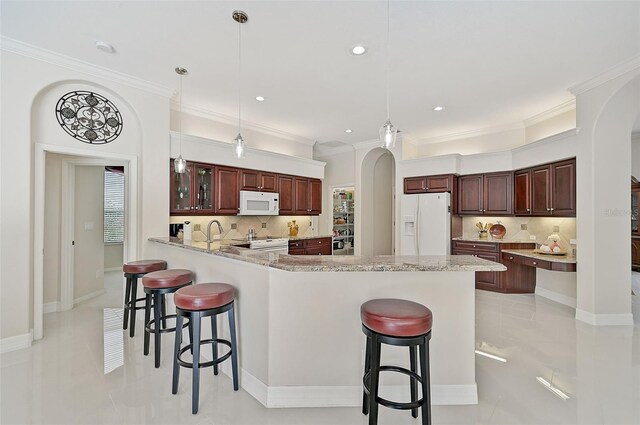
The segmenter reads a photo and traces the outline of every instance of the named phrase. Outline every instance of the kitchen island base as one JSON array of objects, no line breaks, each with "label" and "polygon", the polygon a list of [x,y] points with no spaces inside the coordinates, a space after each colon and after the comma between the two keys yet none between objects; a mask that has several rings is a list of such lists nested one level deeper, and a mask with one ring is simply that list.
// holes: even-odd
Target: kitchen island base
[{"label": "kitchen island base", "polygon": [[[183,267],[194,271],[197,282],[225,282],[236,286],[239,355],[241,387],[267,407],[311,407],[360,406],[362,401],[362,372],[364,364],[365,338],[361,331],[360,304],[375,298],[401,298],[421,303],[432,310],[434,319],[431,350],[432,405],[477,404],[478,399],[475,378],[475,271],[379,271],[295,272],[158,243],[151,243],[149,255],[167,259],[170,267]],[[380,396],[398,401],[409,400],[409,386],[405,379],[388,379],[382,379]],[[409,366],[408,354],[399,347],[391,347],[382,354],[382,363]],[[223,335],[227,326],[220,326]]]}]

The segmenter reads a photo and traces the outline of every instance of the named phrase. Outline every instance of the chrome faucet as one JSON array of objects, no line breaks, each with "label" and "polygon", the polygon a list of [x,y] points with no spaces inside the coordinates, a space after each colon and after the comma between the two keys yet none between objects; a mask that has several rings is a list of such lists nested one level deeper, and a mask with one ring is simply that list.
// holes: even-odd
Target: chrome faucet
[{"label": "chrome faucet", "polygon": [[223,228],[221,224],[218,220],[214,219],[208,223],[206,237],[207,235],[207,242],[208,244],[214,241],[211,238],[211,226],[214,222],[217,224],[220,236],[222,237],[223,231],[224,233]]}]

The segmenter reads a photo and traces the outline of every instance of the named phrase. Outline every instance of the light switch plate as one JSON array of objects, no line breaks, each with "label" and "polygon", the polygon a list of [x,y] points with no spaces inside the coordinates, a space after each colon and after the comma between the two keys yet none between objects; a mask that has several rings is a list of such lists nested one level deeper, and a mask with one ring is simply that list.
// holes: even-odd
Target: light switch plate
[{"label": "light switch plate", "polygon": [[84,230],[88,231],[93,230],[94,230],[94,223],[92,222],[85,222],[84,225]]}]

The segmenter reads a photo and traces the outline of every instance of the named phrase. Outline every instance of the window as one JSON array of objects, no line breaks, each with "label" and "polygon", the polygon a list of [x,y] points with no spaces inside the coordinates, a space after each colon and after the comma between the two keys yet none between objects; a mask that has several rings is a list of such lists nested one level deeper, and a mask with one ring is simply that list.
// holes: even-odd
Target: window
[{"label": "window", "polygon": [[122,243],[124,239],[124,172],[123,167],[106,167],[104,175],[104,243]]}]

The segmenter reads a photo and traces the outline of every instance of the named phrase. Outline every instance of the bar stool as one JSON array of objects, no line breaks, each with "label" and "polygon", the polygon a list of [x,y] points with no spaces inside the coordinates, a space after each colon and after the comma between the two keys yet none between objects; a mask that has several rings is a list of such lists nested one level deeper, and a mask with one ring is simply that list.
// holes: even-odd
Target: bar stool
[{"label": "bar stool", "polygon": [[[142,279],[145,295],[145,320],[144,353],[145,357],[149,353],[150,335],[154,334],[155,366],[157,369],[160,365],[161,333],[174,332],[177,328],[167,328],[166,319],[177,317],[175,314],[169,315],[166,314],[166,294],[175,292],[180,288],[192,284],[193,274],[191,271],[183,269],[171,269],[148,273]],[[150,320],[151,310],[153,306],[154,318]]]},{"label": "bar stool", "polygon": [[[231,357],[233,384],[234,391],[238,391],[238,366],[234,307],[235,291],[233,286],[223,283],[203,283],[182,288],[177,291],[174,296],[177,318],[175,327],[179,329],[182,325],[183,317],[189,319],[192,334],[191,343],[181,348],[182,332],[176,332],[173,362],[172,394],[176,394],[178,389],[180,366],[192,368],[192,413],[197,414],[199,402],[199,372],[200,368],[213,366],[214,375],[218,375],[218,364]],[[230,341],[218,338],[216,316],[228,311],[228,316],[230,332]],[[211,316],[211,324],[212,338],[201,340],[201,318]],[[213,360],[205,362],[200,362],[200,346],[206,344],[212,344]],[[182,360],[180,355],[191,349],[193,359],[191,363]],[[218,356],[218,343],[227,346],[230,350],[222,356]]]},{"label": "bar stool", "polygon": [[[362,328],[367,338],[364,376],[363,377],[363,402],[362,411],[364,415],[369,414],[369,425],[377,425],[378,409],[378,404],[395,409],[411,409],[413,418],[418,417],[418,407],[422,409],[422,425],[431,425],[430,375],[429,374],[429,344],[433,320],[431,311],[423,305],[410,301],[398,299],[375,299],[362,304],[361,309]],[[410,380],[411,402],[403,403],[387,400],[379,396],[379,377],[380,371],[389,371],[398,372],[409,376]],[[405,346],[410,348],[410,370],[397,366],[380,366],[381,343],[396,346]],[[421,375],[417,374],[416,357],[416,347],[421,348],[419,356]],[[422,393],[422,398],[418,400],[417,395],[417,384],[421,383]]]},{"label": "bar stool", "polygon": [[[124,308],[124,314],[123,329],[126,330],[128,325],[130,329],[129,336],[134,338],[135,330],[136,310],[144,309],[144,306],[138,306],[137,303],[145,300],[145,298],[137,298],[137,287],[138,279],[151,272],[165,270],[167,265],[166,261],[162,260],[140,260],[127,263],[123,265],[123,270],[126,281]],[[129,314],[130,316],[130,324],[129,321]]]}]

